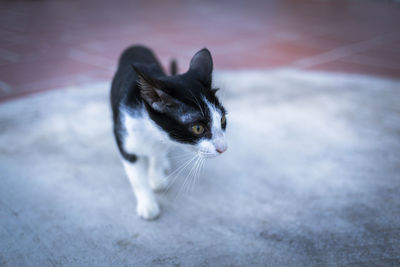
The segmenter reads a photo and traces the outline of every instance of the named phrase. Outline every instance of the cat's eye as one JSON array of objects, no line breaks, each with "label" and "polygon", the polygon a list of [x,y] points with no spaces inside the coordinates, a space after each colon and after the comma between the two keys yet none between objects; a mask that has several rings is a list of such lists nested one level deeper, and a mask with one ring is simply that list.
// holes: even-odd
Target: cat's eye
[{"label": "cat's eye", "polygon": [[194,134],[199,135],[203,134],[204,132],[204,127],[202,125],[198,124],[193,126],[192,125],[191,129]]},{"label": "cat's eye", "polygon": [[225,128],[226,126],[226,118],[224,114],[221,118],[221,124],[222,128]]}]

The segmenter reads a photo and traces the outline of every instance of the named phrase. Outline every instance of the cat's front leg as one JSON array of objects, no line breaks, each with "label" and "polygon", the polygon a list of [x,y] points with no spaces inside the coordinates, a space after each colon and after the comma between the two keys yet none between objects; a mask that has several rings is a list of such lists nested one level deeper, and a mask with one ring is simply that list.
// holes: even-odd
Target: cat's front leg
[{"label": "cat's front leg", "polygon": [[149,157],[149,181],[151,188],[155,191],[159,191],[163,190],[167,188],[169,183],[167,173],[170,169],[170,165],[169,161],[167,157],[167,153],[166,151],[164,152],[160,152],[153,156]]},{"label": "cat's front leg", "polygon": [[123,164],[128,177],[136,197],[137,203],[137,214],[144,219],[149,220],[154,219],[158,217],[160,213],[160,209],[158,204],[152,191],[149,184],[146,160],[142,157],[138,157],[138,158],[134,163],[124,160],[123,159]]}]

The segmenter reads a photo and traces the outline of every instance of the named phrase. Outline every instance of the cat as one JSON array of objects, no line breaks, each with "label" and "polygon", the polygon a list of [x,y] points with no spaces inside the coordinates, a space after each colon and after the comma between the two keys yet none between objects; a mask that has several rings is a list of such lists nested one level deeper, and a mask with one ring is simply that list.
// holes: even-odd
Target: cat
[{"label": "cat", "polygon": [[157,218],[161,212],[153,192],[166,188],[168,182],[166,174],[170,167],[167,155],[170,146],[178,145],[192,151],[202,157],[212,157],[227,151],[225,132],[227,123],[226,118],[226,111],[216,96],[217,89],[212,88],[212,81],[213,61],[209,50],[205,48],[197,52],[191,59],[189,70],[182,74],[176,74],[176,65],[172,65],[172,75],[166,75],[152,51],[144,46],[132,46],[124,51],[120,57],[118,69],[113,79],[111,89],[111,103],[113,118],[113,130],[124,168],[133,189],[137,202],[136,212],[142,219],[151,220]]}]

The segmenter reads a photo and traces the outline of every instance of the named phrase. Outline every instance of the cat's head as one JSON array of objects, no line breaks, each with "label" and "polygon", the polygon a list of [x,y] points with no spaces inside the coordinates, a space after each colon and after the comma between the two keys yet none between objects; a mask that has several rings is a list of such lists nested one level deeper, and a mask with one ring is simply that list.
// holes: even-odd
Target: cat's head
[{"label": "cat's head", "polygon": [[136,67],[134,69],[138,76],[138,81],[140,90],[140,94],[145,104],[150,117],[162,130],[168,134],[171,140],[185,145],[196,151],[201,155],[205,157],[212,157],[227,151],[227,143],[225,138],[226,120],[226,112],[216,95],[217,90],[212,87],[212,76],[213,64],[210,52],[206,49],[202,49],[194,55],[191,60],[189,69],[186,73],[179,75],[153,77],[148,73]]}]

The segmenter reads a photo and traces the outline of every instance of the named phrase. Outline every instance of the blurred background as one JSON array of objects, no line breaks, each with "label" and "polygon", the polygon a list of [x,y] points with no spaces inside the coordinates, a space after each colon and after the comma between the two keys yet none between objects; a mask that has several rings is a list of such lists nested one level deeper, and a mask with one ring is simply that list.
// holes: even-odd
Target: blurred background
[{"label": "blurred background", "polygon": [[[94,0],[90,1],[11,1],[1,0],[0,9],[0,266],[400,266],[400,1],[371,0],[169,1]],[[162,211],[161,218],[148,223],[135,216],[136,202],[120,160],[112,135],[109,102],[109,88],[121,51],[133,44],[143,44],[152,48],[166,69],[171,59],[177,59],[179,70],[184,73],[193,54],[204,46],[210,49],[215,64],[214,81],[221,89],[218,94],[228,111],[228,151],[219,157],[208,160],[201,169],[179,162],[181,151],[173,151],[171,159],[176,170],[182,167],[184,172],[175,174],[176,181],[169,191],[157,195]]]},{"label": "blurred background", "polygon": [[166,66],[171,58],[178,58],[181,72],[185,70],[192,54],[203,47],[208,47],[213,54],[216,69],[257,69],[289,67],[311,70],[367,74],[396,78],[400,78],[400,5],[397,1],[373,0],[337,0],[333,1],[315,0],[225,1],[129,1],[125,0],[111,1],[104,0],[90,1],[0,1],[0,102],[40,91],[48,90],[95,80],[111,78],[121,51],[129,45],[140,43],[152,47]]}]

